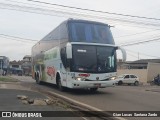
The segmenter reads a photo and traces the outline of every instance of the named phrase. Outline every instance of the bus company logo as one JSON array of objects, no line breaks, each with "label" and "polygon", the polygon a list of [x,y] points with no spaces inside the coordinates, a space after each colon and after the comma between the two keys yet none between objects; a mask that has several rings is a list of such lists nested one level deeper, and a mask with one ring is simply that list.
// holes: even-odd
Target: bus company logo
[{"label": "bus company logo", "polygon": [[52,77],[51,78],[52,80],[55,76],[55,68],[53,67],[47,67],[47,74]]},{"label": "bus company logo", "polygon": [[96,77],[96,80],[99,80],[99,77]]}]

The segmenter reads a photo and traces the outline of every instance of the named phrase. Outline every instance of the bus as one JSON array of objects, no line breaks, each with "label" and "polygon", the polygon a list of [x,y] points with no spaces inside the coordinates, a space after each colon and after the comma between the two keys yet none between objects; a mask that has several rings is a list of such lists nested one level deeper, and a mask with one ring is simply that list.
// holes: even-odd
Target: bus
[{"label": "bus", "polygon": [[72,19],[68,19],[62,23],[32,47],[32,76],[36,81],[39,84],[43,82],[51,83],[57,85],[58,88],[63,91],[65,88],[78,89],[88,89],[92,91],[96,91],[99,88],[111,87],[115,86],[115,82],[111,79],[117,75],[116,70],[117,72],[116,59],[117,59],[116,54],[116,50],[120,49],[122,52],[124,62],[126,58],[126,53],[124,49],[118,46],[116,46],[110,30],[110,25],[99,22],[83,20]]},{"label": "bus", "polygon": [[9,58],[5,56],[0,56],[0,75],[6,76],[9,71]]}]

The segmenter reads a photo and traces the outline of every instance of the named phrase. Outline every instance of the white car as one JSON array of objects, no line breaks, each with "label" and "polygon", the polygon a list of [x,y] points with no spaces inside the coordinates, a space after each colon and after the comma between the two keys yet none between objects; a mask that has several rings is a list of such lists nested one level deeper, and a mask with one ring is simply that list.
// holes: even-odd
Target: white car
[{"label": "white car", "polygon": [[133,84],[136,86],[140,85],[139,84],[139,79],[136,75],[132,74],[124,74],[119,76],[115,79],[115,83],[119,85],[126,84],[130,85]]}]

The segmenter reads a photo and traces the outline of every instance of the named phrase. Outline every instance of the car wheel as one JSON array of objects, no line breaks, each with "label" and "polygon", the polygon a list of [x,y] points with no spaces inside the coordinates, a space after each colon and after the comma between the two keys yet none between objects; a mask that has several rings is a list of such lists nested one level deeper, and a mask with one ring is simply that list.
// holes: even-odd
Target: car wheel
[{"label": "car wheel", "polygon": [[119,80],[118,85],[122,85],[123,83],[124,82],[120,81]]},{"label": "car wheel", "polygon": [[139,85],[139,82],[137,81],[135,81],[134,85],[137,86]]},{"label": "car wheel", "polygon": [[153,80],[152,82],[151,80],[150,84],[151,86],[155,85]]}]

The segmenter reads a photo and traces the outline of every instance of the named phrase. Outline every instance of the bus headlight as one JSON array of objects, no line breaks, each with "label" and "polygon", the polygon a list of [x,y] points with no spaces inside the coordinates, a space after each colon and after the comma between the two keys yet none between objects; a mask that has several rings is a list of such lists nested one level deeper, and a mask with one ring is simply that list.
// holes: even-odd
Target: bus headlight
[{"label": "bus headlight", "polygon": [[77,77],[76,80],[81,81],[82,79],[83,78]]},{"label": "bus headlight", "polygon": [[117,78],[115,77],[111,77],[110,80],[115,80]]},{"label": "bus headlight", "polygon": [[86,79],[81,77],[76,77],[75,80],[80,81],[84,81]]}]

